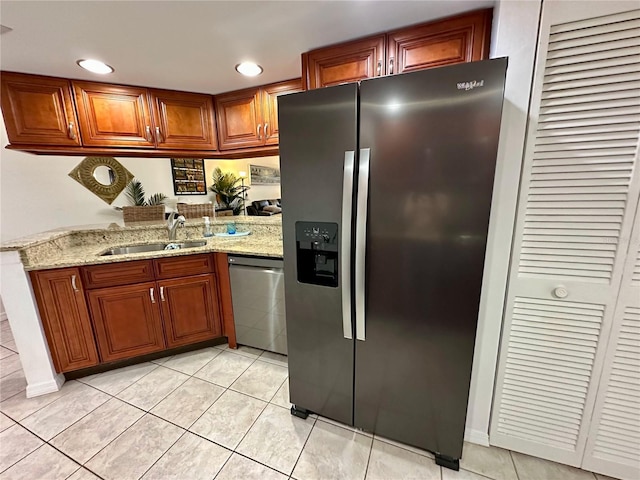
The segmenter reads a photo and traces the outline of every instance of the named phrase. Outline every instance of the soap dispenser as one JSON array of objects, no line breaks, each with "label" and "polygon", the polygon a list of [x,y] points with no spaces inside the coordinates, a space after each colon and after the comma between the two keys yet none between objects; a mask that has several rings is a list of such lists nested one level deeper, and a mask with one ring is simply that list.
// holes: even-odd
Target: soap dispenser
[{"label": "soap dispenser", "polygon": [[211,229],[210,219],[208,216],[204,216],[203,219],[204,220],[203,235],[205,237],[211,237],[213,236],[212,227]]}]

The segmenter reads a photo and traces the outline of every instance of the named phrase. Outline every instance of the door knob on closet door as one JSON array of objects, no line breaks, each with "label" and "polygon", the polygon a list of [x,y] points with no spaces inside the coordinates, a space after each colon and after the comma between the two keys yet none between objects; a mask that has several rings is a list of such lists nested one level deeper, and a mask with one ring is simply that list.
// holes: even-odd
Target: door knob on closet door
[{"label": "door knob on closet door", "polygon": [[568,291],[565,286],[557,286],[557,287],[553,289],[553,295],[557,298],[565,298],[567,297],[569,292]]}]

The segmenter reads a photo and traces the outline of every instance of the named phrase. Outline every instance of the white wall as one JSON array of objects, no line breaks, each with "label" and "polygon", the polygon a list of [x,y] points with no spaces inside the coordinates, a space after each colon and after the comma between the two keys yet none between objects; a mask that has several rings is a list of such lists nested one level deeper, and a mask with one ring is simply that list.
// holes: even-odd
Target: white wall
[{"label": "white wall", "polygon": [[491,58],[508,56],[509,60],[493,197],[477,334],[466,427],[466,438],[477,443],[488,444],[488,435],[504,303],[522,160],[539,20],[541,0],[504,0],[496,4],[494,14],[491,53]]},{"label": "white wall", "polygon": [[[129,205],[123,192],[110,206],[67,175],[84,157],[34,155],[5,149],[8,142],[4,121],[0,118],[0,242],[38,232],[66,226],[112,222],[122,220],[122,213],[115,210],[113,206]],[[159,191],[171,198],[167,203],[169,208],[174,207],[177,200],[188,203],[200,203],[213,200],[213,194],[209,192],[206,196],[196,195],[175,196],[173,192],[170,160],[163,158],[134,158],[118,157],[119,161],[142,183],[148,195]],[[223,171],[249,171],[249,163],[254,164],[279,167],[279,157],[275,157],[235,160],[206,160],[205,165],[207,185],[211,185],[211,175],[216,165],[220,165]],[[249,191],[249,201],[267,198],[281,198],[279,186],[253,186]]]}]

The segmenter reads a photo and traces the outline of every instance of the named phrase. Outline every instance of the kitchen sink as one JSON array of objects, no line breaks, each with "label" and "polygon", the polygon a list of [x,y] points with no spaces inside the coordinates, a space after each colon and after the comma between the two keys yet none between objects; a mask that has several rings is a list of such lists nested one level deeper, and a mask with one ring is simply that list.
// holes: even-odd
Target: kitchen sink
[{"label": "kitchen sink", "polygon": [[191,241],[189,242],[181,242],[161,243],[141,245],[136,245],[124,246],[112,248],[100,254],[101,256],[114,255],[120,255],[138,253],[159,251],[180,249],[201,247],[206,245],[207,241]]}]

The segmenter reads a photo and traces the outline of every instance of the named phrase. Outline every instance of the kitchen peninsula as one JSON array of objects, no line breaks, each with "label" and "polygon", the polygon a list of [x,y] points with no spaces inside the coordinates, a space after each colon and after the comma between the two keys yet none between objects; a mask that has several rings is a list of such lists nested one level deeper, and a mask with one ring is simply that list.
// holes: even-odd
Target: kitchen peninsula
[{"label": "kitchen peninsula", "polygon": [[[251,235],[232,237],[202,237],[203,222],[190,220],[178,231],[176,243],[197,242],[194,247],[120,254],[111,254],[110,249],[126,246],[147,246],[168,243],[167,226],[163,223],[120,224],[79,226],[45,232],[0,244],[1,284],[2,295],[27,381],[27,396],[32,397],[58,390],[64,382],[63,372],[67,372],[213,339],[227,337],[231,345],[236,343],[227,266],[227,254],[282,258],[281,215],[270,217],[233,217],[239,233],[250,231]],[[230,217],[212,221],[213,233],[223,233]]]}]

